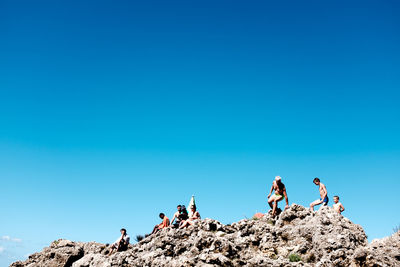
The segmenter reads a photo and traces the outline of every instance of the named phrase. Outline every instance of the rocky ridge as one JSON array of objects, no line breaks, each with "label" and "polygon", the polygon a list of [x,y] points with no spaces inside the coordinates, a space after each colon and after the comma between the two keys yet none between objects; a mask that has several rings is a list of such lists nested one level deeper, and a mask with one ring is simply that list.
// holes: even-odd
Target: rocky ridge
[{"label": "rocky ridge", "polygon": [[62,266],[66,267],[159,266],[264,266],[349,266],[353,267],[386,266],[400,266],[400,233],[398,232],[389,237],[368,243],[365,233],[361,226],[357,225],[328,207],[322,207],[319,211],[315,212],[296,204],[292,205],[275,218],[268,214],[260,219],[242,220],[231,225],[224,225],[215,220],[209,219],[198,221],[195,225],[183,230],[172,229],[166,229],[146,238],[140,242],[130,247],[127,251],[115,253],[111,256],[106,256],[107,250],[106,245],[93,242],[85,243],[62,240],[55,241],[41,252],[31,255],[26,261],[13,263],[10,267],[49,267]]}]

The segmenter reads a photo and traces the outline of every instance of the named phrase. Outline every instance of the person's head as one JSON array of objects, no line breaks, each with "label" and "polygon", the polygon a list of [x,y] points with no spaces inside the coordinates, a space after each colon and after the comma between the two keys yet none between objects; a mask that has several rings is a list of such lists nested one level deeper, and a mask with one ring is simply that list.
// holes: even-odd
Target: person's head
[{"label": "person's head", "polygon": [[177,208],[178,211],[181,211],[182,207],[181,205],[178,205]]},{"label": "person's head", "polygon": [[276,176],[275,179],[275,180],[278,185],[282,184],[282,180],[281,182],[282,178],[280,176]]},{"label": "person's head", "polygon": [[120,230],[121,234],[125,235],[126,234],[126,230],[127,229],[123,228]]},{"label": "person's head", "polygon": [[191,211],[195,212],[196,210],[196,206],[194,205],[191,206]]},{"label": "person's head", "polygon": [[339,196],[334,196],[334,202],[337,203],[339,202]]},{"label": "person's head", "polygon": [[315,185],[319,185],[320,183],[320,179],[316,177],[317,178],[314,178],[313,182]]},{"label": "person's head", "polygon": [[165,214],[164,213],[160,213],[159,216],[162,220],[165,216]]}]

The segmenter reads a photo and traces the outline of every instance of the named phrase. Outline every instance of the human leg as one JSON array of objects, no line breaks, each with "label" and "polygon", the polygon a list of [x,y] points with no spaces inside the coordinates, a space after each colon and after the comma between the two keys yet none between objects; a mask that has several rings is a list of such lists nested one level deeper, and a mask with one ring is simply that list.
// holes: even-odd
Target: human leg
[{"label": "human leg", "polygon": [[314,210],[314,206],[319,205],[323,203],[324,202],[320,199],[321,200],[316,200],[310,204],[310,209],[313,210]]},{"label": "human leg", "polygon": [[152,233],[150,234],[156,234],[154,233],[158,232],[159,228],[158,230],[158,225],[156,225],[153,229]]},{"label": "human leg", "polygon": [[186,221],[182,221],[179,227],[180,228],[185,228],[187,226],[188,222],[188,220],[184,220]]},{"label": "human leg", "polygon": [[268,200],[268,203],[271,209],[273,208],[274,196],[275,195],[271,196]]},{"label": "human leg", "polygon": [[112,244],[110,247],[110,253],[109,251],[108,256],[112,255],[114,252],[114,250],[116,250],[115,244]]},{"label": "human leg", "polygon": [[278,203],[278,202],[282,200],[284,198],[281,196],[275,195],[274,198],[273,204],[272,215],[275,215]]}]

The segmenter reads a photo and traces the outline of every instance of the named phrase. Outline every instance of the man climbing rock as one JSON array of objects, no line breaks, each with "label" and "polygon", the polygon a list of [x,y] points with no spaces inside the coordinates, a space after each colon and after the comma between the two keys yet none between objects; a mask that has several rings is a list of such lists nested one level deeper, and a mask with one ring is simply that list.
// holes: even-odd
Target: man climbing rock
[{"label": "man climbing rock", "polygon": [[[285,186],[282,182],[280,176],[276,176],[274,180],[267,198],[268,198],[268,203],[272,210],[272,216],[276,215],[276,213],[278,202],[285,198],[286,202],[286,206],[285,209],[289,207],[289,204],[286,190]],[[270,196],[274,190],[275,191],[274,195]]]},{"label": "man climbing rock", "polygon": [[321,183],[319,178],[315,177],[317,178],[314,178],[313,183],[318,186],[319,186],[320,198],[319,200],[316,200],[310,204],[310,209],[313,210],[314,210],[314,206],[316,206],[322,204],[323,204],[323,206],[329,205],[328,204],[329,201],[328,194],[326,187],[323,183]]}]

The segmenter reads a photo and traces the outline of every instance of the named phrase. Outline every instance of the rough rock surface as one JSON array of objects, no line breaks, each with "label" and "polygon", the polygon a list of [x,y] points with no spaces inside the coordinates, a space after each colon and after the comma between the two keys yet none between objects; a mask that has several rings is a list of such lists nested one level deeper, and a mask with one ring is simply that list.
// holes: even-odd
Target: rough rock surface
[{"label": "rough rock surface", "polygon": [[353,256],[353,261],[351,267],[360,266],[370,267],[383,266],[400,266],[400,231],[396,232],[392,236],[381,239],[374,240],[366,247],[357,248]]},{"label": "rough rock surface", "polygon": [[66,240],[55,241],[41,252],[31,255],[26,261],[13,263],[11,267],[61,266],[68,267],[155,266],[271,266],[353,266],[400,266],[400,233],[368,244],[366,236],[361,226],[354,224],[328,207],[324,207],[317,212],[312,212],[308,209],[293,203],[290,208],[282,212],[278,217],[274,218],[268,214],[260,219],[242,220],[231,225],[224,225],[217,221],[210,219],[202,220],[184,230],[166,229],[155,234],[130,247],[127,251],[115,253],[111,256],[106,256],[107,250],[106,245],[92,242],[88,243],[73,242]]}]

